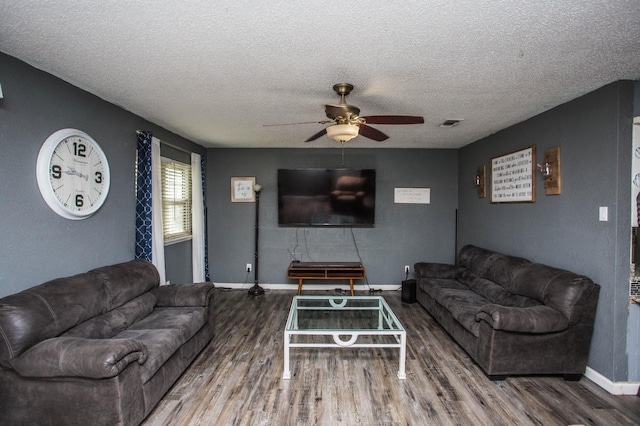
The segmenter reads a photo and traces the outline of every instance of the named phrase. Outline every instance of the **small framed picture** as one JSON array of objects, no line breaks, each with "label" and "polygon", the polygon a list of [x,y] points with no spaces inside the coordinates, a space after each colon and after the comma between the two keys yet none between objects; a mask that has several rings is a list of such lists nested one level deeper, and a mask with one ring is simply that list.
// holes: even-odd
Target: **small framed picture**
[{"label": "small framed picture", "polygon": [[255,177],[231,177],[231,202],[255,202],[255,194],[254,190],[255,182]]}]

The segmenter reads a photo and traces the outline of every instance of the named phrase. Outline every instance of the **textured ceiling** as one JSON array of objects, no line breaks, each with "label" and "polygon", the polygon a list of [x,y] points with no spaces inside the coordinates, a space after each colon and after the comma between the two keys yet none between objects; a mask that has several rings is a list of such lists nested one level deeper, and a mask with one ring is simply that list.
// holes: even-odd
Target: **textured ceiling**
[{"label": "textured ceiling", "polygon": [[[346,81],[356,86],[347,101],[361,109],[363,115],[401,114],[425,116],[425,124],[400,126],[374,125],[391,137],[380,143],[359,137],[347,143],[351,147],[458,148],[618,79],[640,79],[640,0],[545,0],[529,1],[497,0],[346,1],[200,0],[185,1],[57,0],[0,0],[0,51],[5,52],[202,145],[213,147],[334,147],[337,143],[325,137],[309,144],[303,140],[322,129],[321,123],[271,127],[262,125],[325,120],[324,104],[338,102],[332,84]],[[438,126],[446,119],[464,119],[459,126],[447,129]]]}]

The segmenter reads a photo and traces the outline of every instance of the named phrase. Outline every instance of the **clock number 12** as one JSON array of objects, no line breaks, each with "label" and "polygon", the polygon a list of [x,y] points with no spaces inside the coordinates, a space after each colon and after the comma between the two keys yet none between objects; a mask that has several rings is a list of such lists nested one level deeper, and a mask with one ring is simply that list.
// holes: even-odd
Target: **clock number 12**
[{"label": "clock number 12", "polygon": [[74,155],[82,157],[86,157],[85,153],[86,151],[86,145],[79,143],[74,142],[73,145],[73,147]]}]

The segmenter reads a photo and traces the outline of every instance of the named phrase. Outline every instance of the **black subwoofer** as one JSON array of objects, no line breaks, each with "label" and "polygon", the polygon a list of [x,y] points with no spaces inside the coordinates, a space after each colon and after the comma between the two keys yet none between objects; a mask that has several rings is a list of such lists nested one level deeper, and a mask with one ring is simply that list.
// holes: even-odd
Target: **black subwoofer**
[{"label": "black subwoofer", "polygon": [[416,281],[417,280],[413,279],[402,281],[401,298],[402,302],[409,303],[416,303]]}]

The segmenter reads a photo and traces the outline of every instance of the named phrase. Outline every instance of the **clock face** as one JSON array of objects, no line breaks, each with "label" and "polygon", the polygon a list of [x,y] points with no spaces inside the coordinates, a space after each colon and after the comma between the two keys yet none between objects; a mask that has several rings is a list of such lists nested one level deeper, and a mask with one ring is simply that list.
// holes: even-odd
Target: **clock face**
[{"label": "clock face", "polygon": [[37,177],[39,188],[44,199],[54,211],[65,218],[77,220],[87,218],[93,214],[102,206],[108,194],[110,182],[109,168],[106,156],[100,147],[87,133],[74,129],[62,129],[49,136],[40,149],[37,162]]}]

